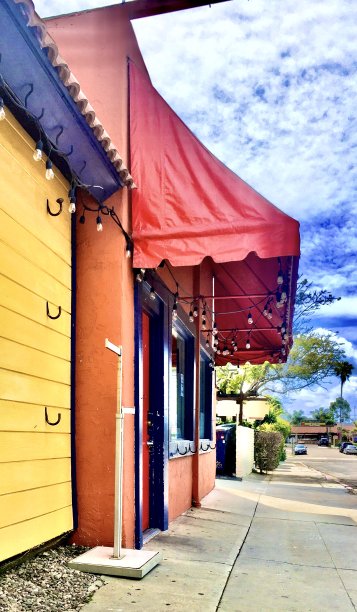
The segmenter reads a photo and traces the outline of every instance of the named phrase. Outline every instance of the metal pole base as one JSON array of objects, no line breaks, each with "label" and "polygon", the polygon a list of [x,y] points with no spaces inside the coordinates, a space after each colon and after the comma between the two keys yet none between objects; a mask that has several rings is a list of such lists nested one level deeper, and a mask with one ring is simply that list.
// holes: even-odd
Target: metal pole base
[{"label": "metal pole base", "polygon": [[69,562],[70,567],[84,572],[136,579],[141,579],[157,565],[162,559],[162,553],[155,551],[127,549],[121,549],[122,555],[120,559],[113,558],[113,547],[104,547],[98,546],[86,552]]}]

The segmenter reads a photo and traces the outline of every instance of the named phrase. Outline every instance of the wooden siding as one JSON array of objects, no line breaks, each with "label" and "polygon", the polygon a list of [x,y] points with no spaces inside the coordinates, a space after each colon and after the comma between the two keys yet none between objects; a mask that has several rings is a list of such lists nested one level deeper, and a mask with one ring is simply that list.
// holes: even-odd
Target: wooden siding
[{"label": "wooden siding", "polygon": [[[36,145],[7,109],[6,120],[0,123],[0,377],[0,562],[72,529],[70,412],[71,354],[71,222],[68,210],[68,184],[56,168],[54,181],[45,180],[45,160],[37,163],[31,158]],[[60,197],[64,200],[62,214],[53,218],[47,212],[47,199],[54,212],[59,207],[55,200]],[[54,320],[47,317],[46,302],[53,316],[61,305],[61,316]],[[55,422],[60,414],[60,422],[54,426],[45,421],[45,406],[50,422]]]}]

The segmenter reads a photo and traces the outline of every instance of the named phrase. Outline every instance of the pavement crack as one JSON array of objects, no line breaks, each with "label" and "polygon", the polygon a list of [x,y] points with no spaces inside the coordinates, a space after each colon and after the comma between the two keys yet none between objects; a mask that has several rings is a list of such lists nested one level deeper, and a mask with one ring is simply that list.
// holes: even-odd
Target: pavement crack
[{"label": "pavement crack", "polygon": [[[261,498],[265,493],[267,489],[266,485],[264,492],[259,493],[259,495],[255,505],[254,510],[247,531],[243,540],[237,552],[237,554],[231,566],[230,570],[228,574],[220,597],[218,603],[216,607],[216,612],[218,611],[222,601],[225,592],[234,567],[241,552],[245,543],[251,528]],[[268,485],[272,479],[271,475],[267,483]]]}]

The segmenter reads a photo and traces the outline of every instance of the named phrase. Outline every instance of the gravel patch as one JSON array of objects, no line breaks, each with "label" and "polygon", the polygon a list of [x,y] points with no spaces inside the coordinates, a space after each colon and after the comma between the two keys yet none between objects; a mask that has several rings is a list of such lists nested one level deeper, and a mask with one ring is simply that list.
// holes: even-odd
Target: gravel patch
[{"label": "gravel patch", "polygon": [[72,545],[68,545],[49,550],[0,575],[0,612],[7,612],[78,612],[84,604],[89,602],[95,592],[106,583],[105,579],[98,575],[81,572],[68,567],[68,562],[73,558],[85,552],[87,548]]}]

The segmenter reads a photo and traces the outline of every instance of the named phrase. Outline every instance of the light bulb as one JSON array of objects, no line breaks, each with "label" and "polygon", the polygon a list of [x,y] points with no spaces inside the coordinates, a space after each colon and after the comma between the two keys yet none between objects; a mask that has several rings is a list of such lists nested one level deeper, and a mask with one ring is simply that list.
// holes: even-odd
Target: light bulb
[{"label": "light bulb", "polygon": [[246,349],[250,349],[251,347],[250,341],[251,340],[247,339],[246,344]]},{"label": "light bulb", "polygon": [[153,287],[151,287],[150,292],[150,298],[152,301],[156,300],[156,296],[155,291]]},{"label": "light bulb", "polygon": [[143,274],[142,276],[141,272],[138,272],[136,275],[136,280],[141,283],[143,280]]},{"label": "light bulb", "polygon": [[271,307],[268,312],[267,318],[270,320],[271,320],[273,315]]},{"label": "light bulb", "polygon": [[4,103],[3,98],[0,97],[0,121],[3,121],[5,119],[6,115],[4,107]]},{"label": "light bulb", "polygon": [[283,273],[281,269],[279,269],[277,280],[277,284],[279,285],[283,284],[284,279],[283,278]]},{"label": "light bulb", "polygon": [[33,154],[33,158],[35,161],[39,161],[42,159],[43,147],[43,142],[40,140],[39,140],[36,145],[36,146],[35,150]]},{"label": "light bulb", "polygon": [[205,331],[206,329],[206,321],[204,318],[202,321],[202,330]]},{"label": "light bulb", "polygon": [[196,305],[193,310],[193,315],[195,318],[198,317],[198,308]]},{"label": "light bulb", "polygon": [[192,323],[194,320],[194,316],[192,310],[190,310],[189,315],[189,321]]},{"label": "light bulb", "polygon": [[72,214],[76,212],[76,202],[75,198],[71,198],[68,210]]},{"label": "light bulb", "polygon": [[126,247],[126,257],[127,259],[131,258],[132,253],[130,244],[127,244]]},{"label": "light bulb", "polygon": [[216,351],[218,355],[221,354],[221,350],[220,349],[216,349],[218,350]]},{"label": "light bulb", "polygon": [[102,232],[103,231],[103,227],[101,217],[98,215],[96,219],[97,229],[98,232]]},{"label": "light bulb", "polygon": [[208,338],[205,343],[205,345],[208,349],[210,346],[210,344]]},{"label": "light bulb", "polygon": [[266,318],[268,314],[268,303],[266,303],[263,310],[263,314]]},{"label": "light bulb", "polygon": [[287,298],[287,295],[286,290],[283,289],[282,293],[281,294],[281,300],[282,302],[286,302]]},{"label": "light bulb", "polygon": [[176,320],[177,318],[177,305],[176,302],[173,306],[172,315],[173,320]]},{"label": "light bulb", "polygon": [[215,338],[214,341],[214,345],[217,346],[218,346],[219,343],[218,338]]},{"label": "light bulb", "polygon": [[218,353],[218,350],[216,346],[214,346],[213,349],[213,351]]},{"label": "light bulb", "polygon": [[213,326],[212,333],[213,335],[217,335],[218,331],[216,323],[214,321]]},{"label": "light bulb", "polygon": [[46,169],[45,176],[47,180],[53,180],[55,175],[54,174],[52,167],[52,163],[50,159],[47,159],[46,164]]},{"label": "light bulb", "polygon": [[249,311],[248,318],[248,324],[252,325],[253,323],[253,319],[251,314]]}]

